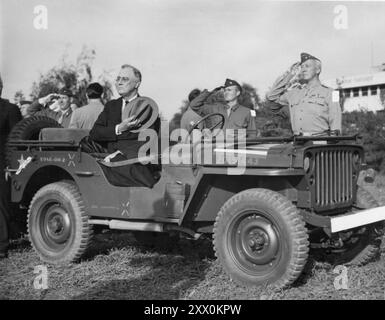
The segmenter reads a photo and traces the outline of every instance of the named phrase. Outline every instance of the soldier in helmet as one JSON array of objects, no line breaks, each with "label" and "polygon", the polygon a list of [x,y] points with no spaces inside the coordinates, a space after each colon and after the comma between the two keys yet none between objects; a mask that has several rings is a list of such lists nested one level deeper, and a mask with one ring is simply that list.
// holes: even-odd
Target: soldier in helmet
[{"label": "soldier in helmet", "polygon": [[304,135],[309,136],[323,134],[338,134],[341,130],[341,108],[339,102],[338,92],[321,84],[319,77],[322,67],[321,61],[317,58],[307,53],[301,53],[301,61],[295,64],[284,74],[276,80],[271,89],[266,96],[267,100],[274,103],[270,105],[272,112],[283,117],[288,117],[291,122],[292,130],[295,135]]}]

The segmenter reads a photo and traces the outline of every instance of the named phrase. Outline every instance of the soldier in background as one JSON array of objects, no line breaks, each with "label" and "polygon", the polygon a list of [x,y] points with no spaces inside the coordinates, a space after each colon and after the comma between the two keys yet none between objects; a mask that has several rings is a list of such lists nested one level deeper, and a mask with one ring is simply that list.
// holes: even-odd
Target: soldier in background
[{"label": "soldier in background", "polygon": [[306,53],[302,53],[300,62],[294,64],[287,72],[277,79],[273,86],[266,96],[267,100],[274,103],[269,105],[273,113],[290,119],[292,130],[295,135],[304,135],[309,136],[323,134],[337,134],[341,132],[341,122],[342,114],[339,99],[338,92],[321,84],[319,77],[322,67],[321,61],[317,58]]},{"label": "soldier in background", "polygon": [[72,117],[68,128],[86,129],[90,130],[94,125],[100,114],[103,110],[104,106],[101,100],[102,95],[104,90],[102,86],[98,83],[92,83],[86,88],[86,93],[88,104],[73,111]]}]

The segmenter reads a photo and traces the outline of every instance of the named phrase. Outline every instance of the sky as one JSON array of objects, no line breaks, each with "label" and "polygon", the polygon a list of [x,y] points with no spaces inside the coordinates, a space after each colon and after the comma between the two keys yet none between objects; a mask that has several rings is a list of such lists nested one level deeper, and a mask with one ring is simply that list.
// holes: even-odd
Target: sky
[{"label": "sky", "polygon": [[[204,0],[0,0],[0,71],[4,82],[3,97],[12,100],[16,90],[22,90],[28,97],[33,82],[43,73],[59,63],[65,51],[69,62],[74,62],[84,45],[95,50],[97,56],[93,62],[93,73],[95,77],[107,70],[114,80],[121,65],[127,63],[135,66],[141,70],[143,78],[140,90],[141,95],[153,98],[158,104],[163,115],[169,120],[178,110],[190,91],[195,88],[205,88],[212,89],[222,84],[228,78],[253,85],[262,96],[276,78],[298,59],[301,52],[307,52],[322,60],[323,68],[321,80],[372,72],[371,66],[385,63],[385,2],[305,1]],[[44,30],[34,28],[34,8],[39,5],[47,7],[48,28]],[[344,5],[347,11],[347,29],[339,29],[334,25],[338,14],[333,11],[337,5]]]}]

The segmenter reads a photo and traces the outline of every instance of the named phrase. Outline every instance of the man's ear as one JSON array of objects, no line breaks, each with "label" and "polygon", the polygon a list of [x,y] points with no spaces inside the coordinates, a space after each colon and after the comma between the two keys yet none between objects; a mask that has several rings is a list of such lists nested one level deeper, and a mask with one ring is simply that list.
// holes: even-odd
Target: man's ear
[{"label": "man's ear", "polygon": [[135,86],[136,89],[138,89],[141,83],[142,82],[137,82]]}]

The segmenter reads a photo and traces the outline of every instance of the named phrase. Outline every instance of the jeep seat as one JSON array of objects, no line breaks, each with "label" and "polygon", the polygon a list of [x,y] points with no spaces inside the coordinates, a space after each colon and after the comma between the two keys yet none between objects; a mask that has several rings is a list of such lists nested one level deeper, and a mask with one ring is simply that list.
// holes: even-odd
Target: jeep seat
[{"label": "jeep seat", "polygon": [[41,130],[40,135],[40,140],[47,141],[72,141],[76,144],[79,144],[81,140],[85,137],[89,135],[89,130],[85,129],[78,129],[58,128],[45,128]]}]

